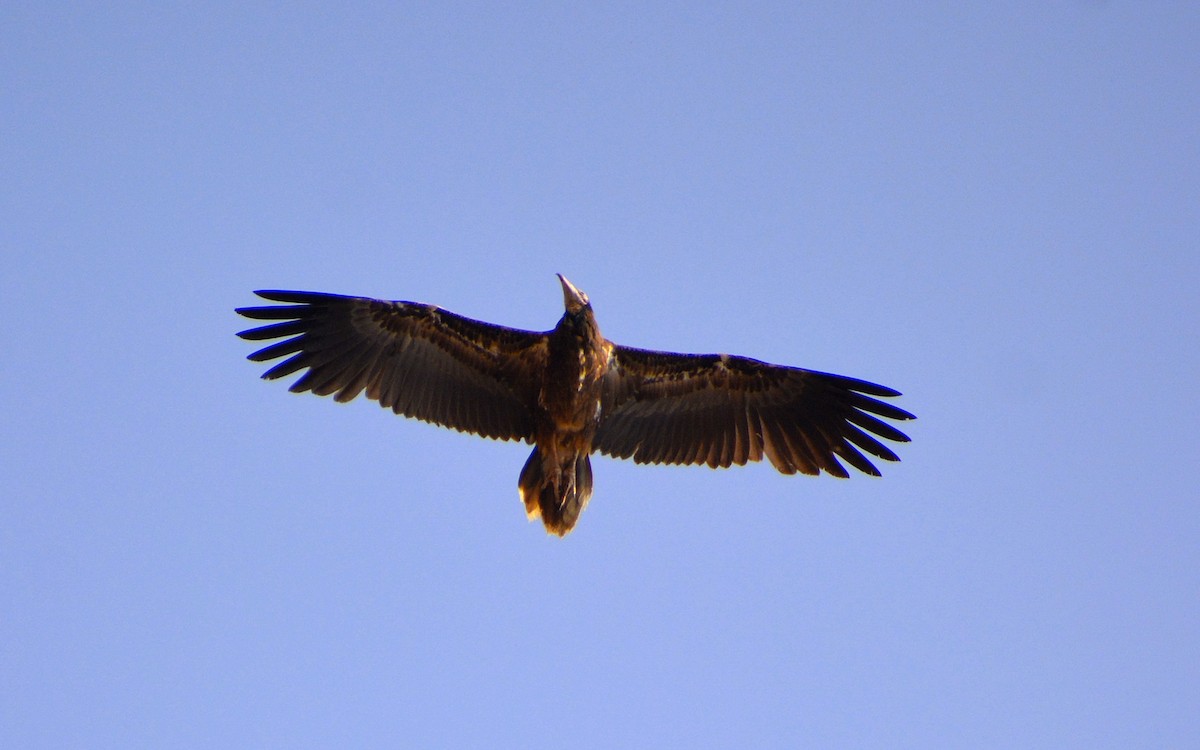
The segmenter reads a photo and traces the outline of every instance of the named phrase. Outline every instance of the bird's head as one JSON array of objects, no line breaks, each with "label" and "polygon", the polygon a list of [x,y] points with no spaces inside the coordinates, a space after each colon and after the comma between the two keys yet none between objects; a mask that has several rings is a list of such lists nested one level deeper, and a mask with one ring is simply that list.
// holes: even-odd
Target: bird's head
[{"label": "bird's head", "polygon": [[573,315],[577,315],[586,309],[590,309],[590,302],[588,296],[577,288],[567,279],[561,274],[557,274],[563,289],[564,299],[564,304],[567,312]]}]

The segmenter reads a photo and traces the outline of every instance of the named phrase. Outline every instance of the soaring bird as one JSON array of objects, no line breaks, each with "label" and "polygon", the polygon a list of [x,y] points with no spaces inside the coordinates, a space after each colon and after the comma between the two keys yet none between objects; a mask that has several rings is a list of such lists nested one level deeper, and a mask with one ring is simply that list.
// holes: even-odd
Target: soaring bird
[{"label": "soaring bird", "polygon": [[239,332],[241,338],[256,341],[283,339],[248,356],[257,363],[288,357],[262,374],[265,379],[279,379],[308,368],[289,388],[349,402],[362,393],[395,413],[493,439],[526,441],[534,446],[517,483],[529,520],[541,518],[548,533],[564,536],[572,530],[592,493],[591,452],[656,464],[704,464],[716,468],[768,459],[783,474],[849,476],[839,459],[865,474],[880,476],[863,451],[888,462],[900,459],[874,436],[905,443],[910,438],[883,419],[910,420],[914,415],[878,399],[899,396],[899,391],[862,380],[723,354],[684,354],[646,350],[614,344],[602,337],[588,296],[559,274],[566,310],[554,329],[544,332],[526,331],[473,320],[427,304],[300,291],[257,291],[258,296],[281,305],[237,308],[245,318],[278,322]]}]

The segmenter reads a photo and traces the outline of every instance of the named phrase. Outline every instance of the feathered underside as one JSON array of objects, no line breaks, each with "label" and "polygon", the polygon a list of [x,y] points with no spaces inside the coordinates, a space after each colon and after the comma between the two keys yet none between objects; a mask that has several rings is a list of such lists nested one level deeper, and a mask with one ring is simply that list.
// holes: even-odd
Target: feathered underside
[{"label": "feathered underside", "polygon": [[289,357],[263,374],[265,379],[278,379],[309,368],[289,389],[294,392],[308,391],[344,402],[362,394],[399,414],[489,438],[533,441],[533,418],[529,405],[536,396],[535,384],[546,355],[546,335],[472,320],[430,305],[310,292],[258,291],[260,298],[288,304],[237,309],[238,313],[251,319],[283,321],[240,332],[239,337],[251,340],[284,339],[250,355],[249,359],[260,362]]},{"label": "feathered underside", "polygon": [[899,396],[896,390],[854,378],[770,364],[747,358],[725,355],[691,355],[652,351],[616,346],[606,385],[603,409],[605,415],[595,439],[595,447],[604,454],[641,463],[704,464],[714,468],[759,461],[765,455],[780,472],[816,475],[822,471],[843,478],[849,475],[839,458],[866,474],[878,476],[880,472],[862,452],[890,462],[900,459],[874,436],[905,443],[909,437],[881,419],[910,420],[914,415],[874,398]]}]

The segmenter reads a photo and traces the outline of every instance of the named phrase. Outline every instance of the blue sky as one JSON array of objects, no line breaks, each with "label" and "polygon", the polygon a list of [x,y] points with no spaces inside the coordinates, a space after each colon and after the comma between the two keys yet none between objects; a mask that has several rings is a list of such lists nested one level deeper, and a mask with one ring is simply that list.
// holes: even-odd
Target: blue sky
[{"label": "blue sky", "polygon": [[[1181,747],[1200,735],[1200,513],[1196,503],[1200,238],[1200,11],[1184,3],[1066,2],[1007,4],[521,4],[204,5],[7,3],[0,13],[0,238],[7,323],[0,332],[0,745],[7,747]],[[489,442],[394,417],[365,401],[343,406],[260,381],[234,311],[258,288],[297,288],[431,302],[472,317],[529,329],[549,329],[562,312],[556,271],[589,293],[606,336],[637,347],[732,353],[864,378],[902,389],[913,439],[880,480],[784,477],[763,464],[720,472],[595,460],[595,496],[574,534],[559,541],[525,520],[515,484],[528,447]]]}]

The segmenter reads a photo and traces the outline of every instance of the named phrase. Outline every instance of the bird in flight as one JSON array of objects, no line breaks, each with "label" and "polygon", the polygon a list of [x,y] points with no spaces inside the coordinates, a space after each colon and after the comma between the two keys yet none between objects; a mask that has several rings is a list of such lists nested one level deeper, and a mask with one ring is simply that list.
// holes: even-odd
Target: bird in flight
[{"label": "bird in flight", "polygon": [[685,354],[646,350],[614,344],[602,337],[588,297],[559,273],[566,310],[554,329],[544,332],[527,331],[473,320],[428,304],[299,291],[257,291],[258,296],[281,305],[237,308],[242,317],[275,322],[238,333],[251,342],[282,339],[248,356],[256,363],[285,358],[261,376],[273,380],[307,369],[289,388],[347,402],[362,393],[394,413],[493,439],[526,441],[534,446],[517,483],[529,520],[541,518],[548,533],[564,536],[572,530],[592,493],[591,452],[652,464],[689,464],[723,468],[767,459],[783,474],[849,476],[841,461],[868,475],[880,474],[863,452],[887,461],[899,461],[895,453],[876,438],[908,443],[909,437],[882,419],[910,420],[914,415],[878,399],[899,396],[898,391],[862,380],[723,354]]}]

